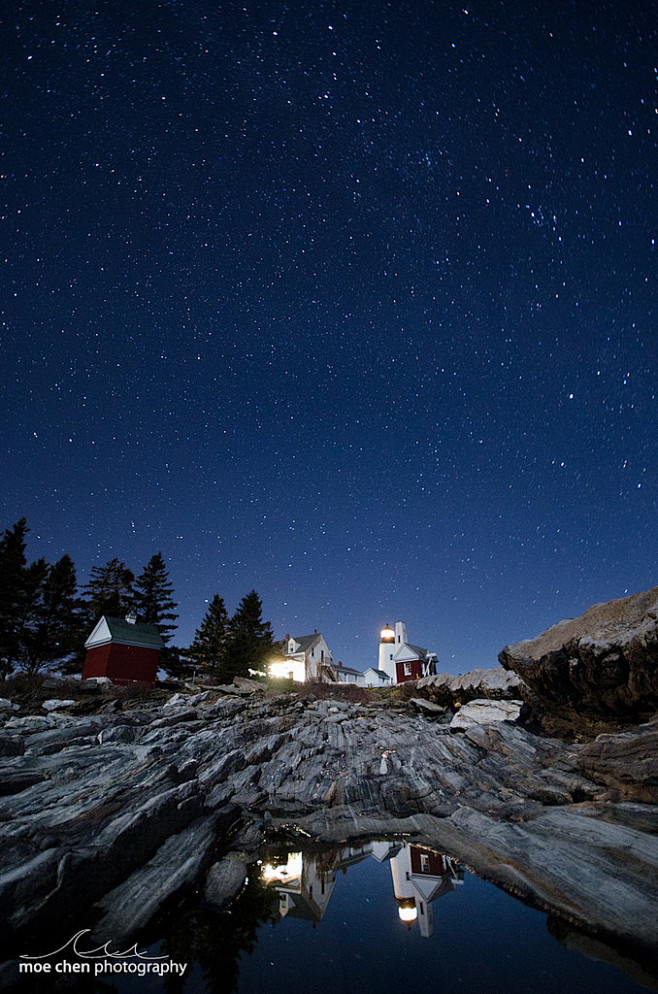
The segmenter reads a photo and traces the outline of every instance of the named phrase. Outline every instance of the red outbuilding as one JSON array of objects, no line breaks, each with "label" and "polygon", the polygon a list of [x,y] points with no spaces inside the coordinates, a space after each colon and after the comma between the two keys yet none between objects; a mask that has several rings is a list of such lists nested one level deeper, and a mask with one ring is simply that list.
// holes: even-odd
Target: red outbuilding
[{"label": "red outbuilding", "polygon": [[165,645],[155,625],[137,622],[134,614],[130,614],[124,619],[107,616],[101,617],[85,644],[86,654],[82,677],[86,679],[94,677],[109,677],[115,685],[139,683],[153,687],[155,683],[160,652]]}]

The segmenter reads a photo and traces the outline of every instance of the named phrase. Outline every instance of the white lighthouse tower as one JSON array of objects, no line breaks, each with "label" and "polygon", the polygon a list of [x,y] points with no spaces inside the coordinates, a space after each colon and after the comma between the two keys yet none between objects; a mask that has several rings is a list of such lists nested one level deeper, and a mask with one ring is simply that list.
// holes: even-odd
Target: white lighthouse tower
[{"label": "white lighthouse tower", "polygon": [[392,658],[396,648],[396,632],[387,624],[381,631],[380,636],[378,669],[386,673],[394,684],[396,681],[395,670],[395,665]]}]

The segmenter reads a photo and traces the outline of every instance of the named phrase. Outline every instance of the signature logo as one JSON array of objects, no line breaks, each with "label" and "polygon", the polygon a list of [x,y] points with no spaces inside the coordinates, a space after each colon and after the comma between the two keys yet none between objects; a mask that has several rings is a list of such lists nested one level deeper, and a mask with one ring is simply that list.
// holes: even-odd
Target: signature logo
[{"label": "signature logo", "polygon": [[109,958],[118,960],[122,959],[135,958],[145,961],[159,961],[168,959],[167,955],[153,956],[147,955],[145,951],[138,951],[136,942],[132,947],[123,951],[111,951],[109,947],[113,940],[109,940],[102,945],[90,950],[80,949],[78,945],[83,936],[91,933],[91,929],[81,929],[60,947],[51,952],[36,956],[21,954],[19,959],[34,961],[48,959],[66,951],[74,953],[81,959],[104,959]]},{"label": "signature logo", "polygon": [[149,955],[145,950],[139,951],[136,943],[125,950],[111,949],[112,939],[94,948],[82,948],[90,943],[83,938],[91,933],[91,929],[81,929],[60,947],[44,954],[38,955],[20,954],[19,974],[92,974],[97,977],[107,974],[133,974],[143,978],[150,974],[164,977],[168,974],[184,976],[189,964],[182,962],[175,962],[165,955]]}]

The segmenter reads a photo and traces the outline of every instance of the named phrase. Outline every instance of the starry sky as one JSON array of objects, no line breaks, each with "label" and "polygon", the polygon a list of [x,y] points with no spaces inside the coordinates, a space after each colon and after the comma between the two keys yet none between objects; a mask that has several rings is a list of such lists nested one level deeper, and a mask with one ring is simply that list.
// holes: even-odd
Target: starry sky
[{"label": "starry sky", "polygon": [[215,592],[231,610],[255,586],[277,637],[321,630],[335,658],[359,669],[376,664],[380,626],[404,619],[411,641],[438,653],[440,672],[495,665],[499,649],[587,609],[588,605],[656,585],[656,275],[657,3],[574,0],[315,0],[311,4],[261,0],[139,0],[5,0],[0,16],[0,331],[2,338],[1,529],[27,515],[30,558],[72,555],[83,583],[92,567],[117,556],[137,572],[162,549],[180,607],[177,645],[188,645]]}]

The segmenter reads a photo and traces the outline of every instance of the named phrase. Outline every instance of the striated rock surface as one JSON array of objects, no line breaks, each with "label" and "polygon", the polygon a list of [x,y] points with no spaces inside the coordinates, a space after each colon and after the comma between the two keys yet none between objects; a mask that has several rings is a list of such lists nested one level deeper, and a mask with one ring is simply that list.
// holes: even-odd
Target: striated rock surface
[{"label": "striated rock surface", "polygon": [[655,911],[658,901],[658,810],[655,806],[657,722],[580,745],[532,733],[517,722],[491,720],[490,707],[509,712],[519,706],[487,700],[473,709],[474,721],[462,729],[447,727],[440,712],[380,696],[371,703],[290,695],[268,696],[245,687],[247,695],[214,691],[142,699],[132,708],[98,710],[92,715],[0,716],[0,742],[4,743],[0,797],[0,902],[4,924],[1,940],[9,957],[26,930],[44,923],[93,922],[97,939],[130,940],[170,901],[194,886],[212,907],[223,907],[243,885],[245,863],[273,833],[341,843],[402,833],[464,860],[475,870],[539,906],[604,936],[616,937],[646,956],[658,956]]},{"label": "striated rock surface", "polygon": [[439,674],[419,679],[415,685],[419,691],[425,692],[430,700],[445,707],[457,707],[474,700],[484,699],[493,700],[509,700],[518,698],[521,694],[522,680],[518,675],[499,666],[491,669],[475,669],[461,675]]},{"label": "striated rock surface", "polygon": [[480,725],[487,725],[498,721],[516,722],[520,717],[523,705],[521,701],[504,701],[474,700],[459,709],[450,722],[450,728],[455,729],[465,729]]},{"label": "striated rock surface", "polygon": [[583,746],[578,755],[578,767],[590,780],[613,787],[623,799],[630,798],[648,804],[658,805],[658,716],[651,721],[628,732],[614,735],[606,734],[599,735],[594,741]]},{"label": "striated rock surface", "polygon": [[646,718],[658,710],[658,586],[648,591],[591,607],[580,617],[563,621],[536,637],[504,648],[498,658],[504,668],[517,674],[531,690],[535,703],[563,714],[567,711],[586,711],[606,717],[630,721]]}]

